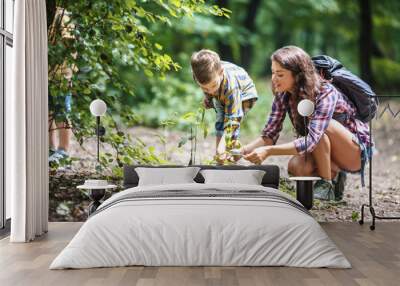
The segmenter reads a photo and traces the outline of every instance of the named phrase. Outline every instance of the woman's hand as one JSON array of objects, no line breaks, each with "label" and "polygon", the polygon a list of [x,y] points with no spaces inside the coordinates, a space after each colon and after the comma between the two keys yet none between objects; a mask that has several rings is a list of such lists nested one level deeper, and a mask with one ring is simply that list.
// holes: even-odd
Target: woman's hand
[{"label": "woman's hand", "polygon": [[247,146],[241,146],[243,147],[239,148],[240,155],[244,156],[248,154],[249,153],[246,147]]},{"label": "woman's hand", "polygon": [[265,146],[254,149],[252,152],[251,152],[244,156],[244,159],[249,161],[255,164],[261,164],[265,159],[271,155],[271,146]]}]

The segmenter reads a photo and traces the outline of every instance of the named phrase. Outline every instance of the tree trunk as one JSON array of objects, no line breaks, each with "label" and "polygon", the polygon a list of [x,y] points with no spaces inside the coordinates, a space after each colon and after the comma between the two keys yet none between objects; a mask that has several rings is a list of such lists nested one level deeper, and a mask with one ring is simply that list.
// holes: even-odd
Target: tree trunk
[{"label": "tree trunk", "polygon": [[[283,19],[278,15],[272,19],[272,22],[274,26],[272,39],[275,41],[275,50],[276,50],[290,44],[291,36],[289,27],[285,27],[285,23]],[[267,56],[265,60],[265,66],[262,72],[262,76],[268,76],[271,74],[270,69],[271,65],[270,54],[269,55],[265,55]]]},{"label": "tree trunk", "polygon": [[306,26],[304,30],[304,49],[309,53],[310,53],[315,45],[315,41],[314,37],[316,33],[314,33],[313,29],[312,31],[312,27],[308,26]]},{"label": "tree trunk", "polygon": [[[228,37],[224,37],[223,39],[219,39],[217,43],[218,51],[219,54],[222,59],[227,61],[232,62],[233,60],[233,54],[231,46],[230,46]],[[228,0],[217,0],[216,4],[220,7],[223,8],[228,8],[229,2],[228,4]]]},{"label": "tree trunk", "polygon": [[[260,4],[261,4],[261,0],[251,0],[248,6],[246,18],[243,24],[244,28],[245,27],[248,34],[248,38],[249,38],[251,34],[255,33],[255,21],[257,13],[257,10]],[[241,45],[240,49],[241,53],[241,64],[243,68],[248,69],[250,68],[252,60],[253,54],[253,43],[247,41]]]},{"label": "tree trunk", "polygon": [[372,16],[371,5],[370,0],[359,0],[360,14],[360,31],[359,44],[360,66],[360,70],[361,78],[369,84],[373,84],[373,76],[371,66],[371,60],[373,48],[372,29]]},{"label": "tree trunk", "polygon": [[46,4],[47,22],[47,29],[48,31],[51,24],[52,24],[55,16],[57,7],[56,6],[56,0],[46,0]]}]

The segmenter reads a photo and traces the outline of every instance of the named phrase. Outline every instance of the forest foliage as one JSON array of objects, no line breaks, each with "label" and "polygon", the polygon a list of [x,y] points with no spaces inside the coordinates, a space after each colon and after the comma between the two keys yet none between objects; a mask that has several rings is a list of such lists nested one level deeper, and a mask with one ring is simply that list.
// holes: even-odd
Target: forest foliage
[{"label": "forest foliage", "polygon": [[[327,54],[340,60],[345,66],[369,82],[378,94],[399,94],[400,84],[400,2],[395,0],[370,1],[322,0],[297,1],[293,0],[222,0],[214,1],[192,0],[156,0],[152,1],[136,0],[93,0],[77,1],[47,0],[47,11],[49,48],[49,94],[61,111],[57,115],[56,121],[70,121],[76,139],[81,142],[94,135],[95,121],[89,111],[89,103],[96,98],[100,98],[108,104],[108,113],[102,120],[108,132],[102,140],[113,146],[118,155],[102,154],[102,164],[111,166],[120,175],[122,164],[140,163],[159,164],[165,162],[150,148],[146,148],[140,141],[132,139],[125,131],[129,127],[143,125],[154,127],[173,128],[189,131],[196,127],[196,136],[207,136],[212,130],[213,112],[207,112],[205,117],[200,106],[202,93],[193,81],[189,64],[191,53],[202,48],[209,48],[217,51],[225,59],[246,68],[259,87],[261,98],[251,117],[254,123],[245,125],[251,134],[261,130],[271,96],[267,83],[270,76],[270,55],[276,49],[289,44],[300,46],[311,55]],[[72,112],[68,114],[62,110],[64,97],[69,92],[73,93]],[[194,138],[192,134],[182,139],[181,144]]]}]

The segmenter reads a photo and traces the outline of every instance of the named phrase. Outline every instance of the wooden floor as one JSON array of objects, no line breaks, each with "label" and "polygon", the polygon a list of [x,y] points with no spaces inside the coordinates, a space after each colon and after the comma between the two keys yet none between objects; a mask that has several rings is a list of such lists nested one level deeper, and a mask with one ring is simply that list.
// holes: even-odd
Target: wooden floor
[{"label": "wooden floor", "polygon": [[375,231],[370,231],[367,225],[360,226],[356,223],[333,223],[321,224],[352,264],[353,268],[348,270],[334,269],[311,269],[280,267],[132,267],[77,270],[48,270],[49,264],[79,229],[82,223],[50,223],[49,233],[43,237],[31,243],[25,244],[10,244],[7,237],[0,241],[0,286],[35,285],[69,286],[82,285],[135,285],[139,286],[162,285],[172,286],[185,285],[225,285],[229,286],[238,285],[254,286],[270,285],[400,285],[400,222],[394,222],[388,223],[380,222]]}]

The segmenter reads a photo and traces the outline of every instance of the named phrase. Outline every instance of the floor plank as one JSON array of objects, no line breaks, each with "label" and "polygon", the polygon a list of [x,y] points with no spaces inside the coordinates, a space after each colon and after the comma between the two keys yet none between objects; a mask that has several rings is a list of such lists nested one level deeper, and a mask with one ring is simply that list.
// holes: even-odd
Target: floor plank
[{"label": "floor plank", "polygon": [[177,286],[183,285],[204,286],[226,285],[233,286],[301,285],[309,286],[320,285],[361,285],[390,286],[399,285],[398,273],[400,273],[400,222],[383,222],[378,224],[376,231],[370,231],[367,225],[360,226],[355,223],[325,223],[321,224],[330,237],[343,252],[352,264],[353,269],[315,269],[280,267],[128,267],[75,270],[65,270],[49,271],[48,267],[57,254],[62,250],[80,228],[82,223],[50,223],[49,233],[31,243],[26,244],[10,243],[8,238],[0,240],[0,285],[5,286],[30,285],[58,285],[82,285],[86,286],[95,285]]}]

